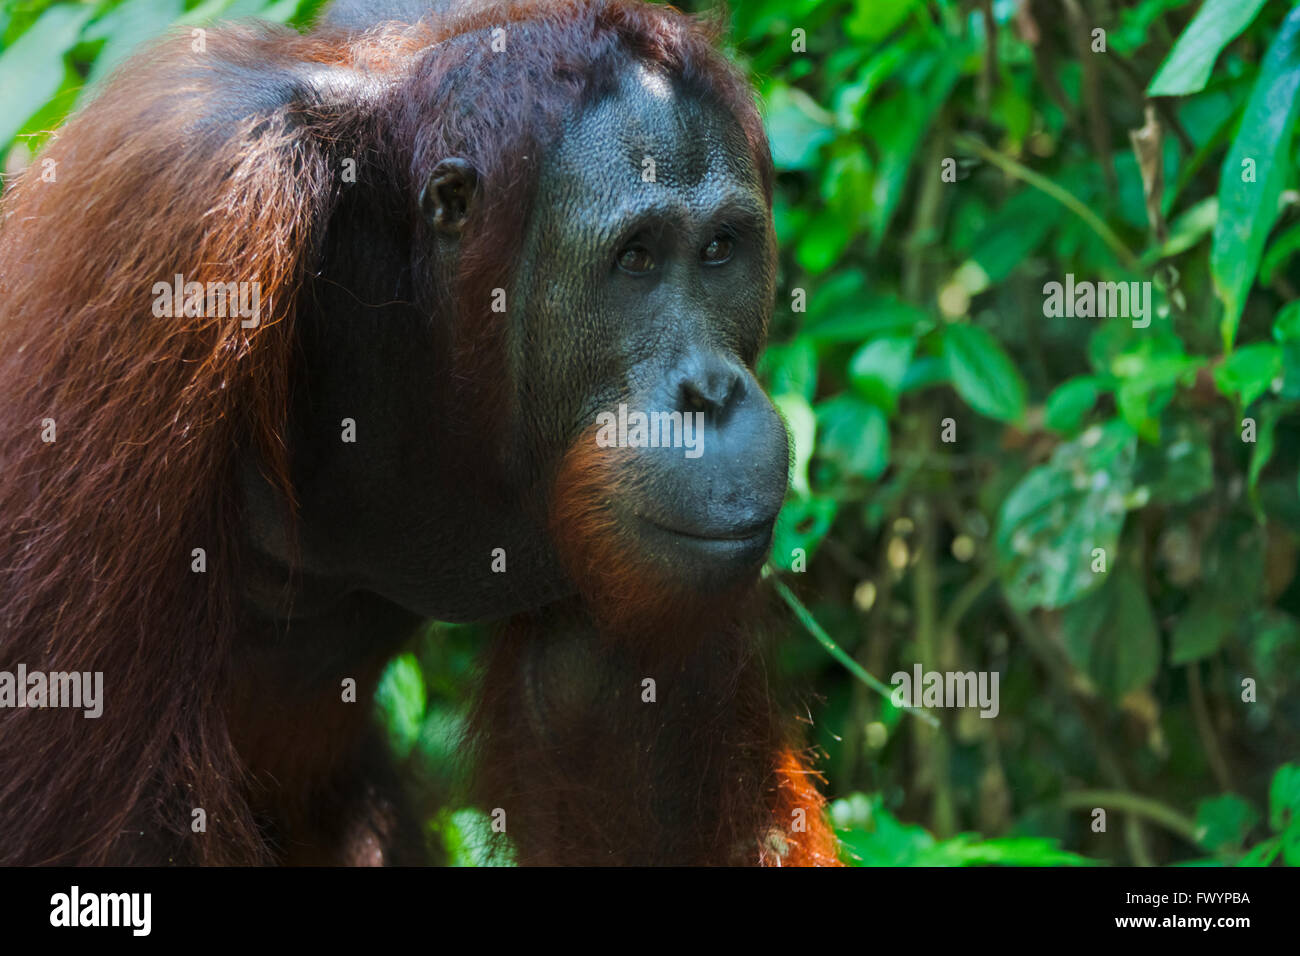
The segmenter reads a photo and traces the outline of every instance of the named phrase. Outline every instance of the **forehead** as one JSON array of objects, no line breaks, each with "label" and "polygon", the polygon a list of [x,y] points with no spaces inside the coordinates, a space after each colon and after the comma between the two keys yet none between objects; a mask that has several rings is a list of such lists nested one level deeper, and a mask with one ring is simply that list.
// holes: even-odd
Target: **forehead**
[{"label": "forehead", "polygon": [[[623,74],[618,89],[567,121],[558,143],[543,163],[541,192],[576,201],[598,201],[603,208],[651,199],[655,193],[667,191],[690,204],[739,200],[760,210],[766,207],[760,181],[747,140],[738,122],[724,109],[683,91],[660,71],[640,64]],[[620,183],[641,187],[622,197],[615,192]]]}]

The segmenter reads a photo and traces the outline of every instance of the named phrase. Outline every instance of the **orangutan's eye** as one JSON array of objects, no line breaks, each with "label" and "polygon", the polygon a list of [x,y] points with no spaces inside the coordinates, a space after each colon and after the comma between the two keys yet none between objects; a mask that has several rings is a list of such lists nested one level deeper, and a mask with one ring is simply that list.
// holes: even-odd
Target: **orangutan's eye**
[{"label": "orangutan's eye", "polygon": [[724,263],[730,259],[733,247],[731,238],[724,234],[718,234],[701,251],[701,259],[705,264],[715,265]]},{"label": "orangutan's eye", "polygon": [[655,269],[655,261],[650,253],[644,246],[636,245],[629,245],[620,252],[617,259],[617,263],[620,269],[630,274],[637,275],[643,275]]}]

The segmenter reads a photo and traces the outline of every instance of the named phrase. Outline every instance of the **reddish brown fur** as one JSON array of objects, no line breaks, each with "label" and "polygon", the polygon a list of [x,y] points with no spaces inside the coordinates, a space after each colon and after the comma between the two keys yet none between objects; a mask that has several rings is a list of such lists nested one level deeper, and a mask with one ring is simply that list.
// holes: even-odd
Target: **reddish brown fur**
[{"label": "reddish brown fur", "polygon": [[[570,578],[577,582],[584,601],[603,632],[629,642],[652,642],[667,653],[682,640],[693,644],[692,630],[706,625],[750,594],[753,582],[740,585],[727,594],[704,594],[679,588],[643,554],[629,547],[608,504],[612,498],[644,500],[644,495],[629,486],[630,476],[641,473],[624,465],[630,449],[598,446],[595,436],[599,426],[592,425],[580,435],[568,451],[560,467],[552,495],[549,522],[552,536]],[[664,647],[666,634],[680,634]]]},{"label": "reddish brown fur", "polygon": [[[580,602],[517,618],[491,660],[474,726],[486,758],[475,788],[485,806],[502,809],[520,862],[837,865],[837,844],[825,818],[824,801],[773,705],[758,646],[762,599],[753,580],[725,594],[702,594],[674,587],[628,542],[609,507],[632,471],[620,465],[627,449],[598,447],[593,426],[574,443],[561,466],[552,498],[551,531],[571,577],[581,585]],[[644,701],[642,680],[655,681],[656,700]]]},{"label": "reddish brown fur", "polygon": [[[191,55],[188,37],[174,37],[129,65],[43,154],[57,161],[57,182],[40,181],[40,162],[4,196],[0,259],[0,669],[104,671],[106,713],[96,721],[69,709],[0,709],[0,863],[190,862],[224,865],[319,859],[278,842],[265,820],[308,832],[336,829],[356,835],[338,862],[374,861],[394,826],[381,805],[369,819],[332,821],[331,778],[352,773],[354,743],[365,734],[365,708],[336,709],[337,688],[303,688],[235,653],[248,628],[237,601],[243,564],[234,533],[243,521],[234,471],[239,450],[255,450],[271,478],[292,501],[286,431],[298,298],[337,196],[334,151],[363,157],[409,197],[439,157],[456,152],[476,165],[486,200],[471,227],[454,287],[423,290],[430,307],[456,316],[456,376],[447,386],[450,417],[498,428],[504,402],[499,318],[489,311],[489,289],[504,285],[518,243],[517,211],[529,207],[539,156],[563,116],[610,84],[608,50],[623,43],[732,109],[745,127],[771,193],[766,141],[745,83],[709,52],[709,38],[670,9],[612,2],[519,3],[353,38],[237,26],[209,31],[205,56]],[[511,831],[529,862],[636,862],[647,840],[674,862],[772,862],[770,833],[797,804],[821,827],[820,800],[777,729],[736,599],[701,607],[666,594],[602,532],[599,504],[607,462],[572,460],[555,516],[577,575],[592,573],[585,595],[629,616],[601,619],[606,631],[675,634],[672,653],[591,650],[593,674],[658,675],[664,700],[681,702],[691,719],[668,730],[644,724],[650,711],[618,711],[610,726],[635,728],[684,748],[647,794],[623,786],[639,758],[589,719],[573,725],[564,753],[607,774],[608,791],[581,797],[588,836],[554,833],[584,776],[555,777],[529,732],[503,739],[502,720],[518,714],[525,663],[563,634],[594,631],[581,607],[552,608],[517,620],[494,651],[480,714],[486,758],[480,792],[503,802],[555,781],[550,796],[513,809]],[[306,117],[280,107],[236,123],[202,122],[224,83],[213,64],[244,70],[292,60],[354,69],[378,82],[358,90],[356,108]],[[153,318],[151,286],[180,272],[189,280],[262,283],[261,326],[244,330],[237,318]],[[487,85],[472,66],[487,44],[456,39],[509,21],[519,77],[561,72],[564,82]],[[834,855],[828,830],[786,836],[785,862],[828,862]],[[586,712],[560,706],[538,732],[548,735]],[[363,700],[382,660],[358,661]],[[190,833],[191,808],[207,810],[208,834]],[[650,831],[667,813],[681,828],[667,839]],[[194,547],[207,549],[207,574],[189,571]],[[57,443],[39,440],[45,417],[57,422]],[[681,696],[688,687],[711,695],[706,708]],[[710,639],[688,647],[682,626]],[[700,809],[693,824],[676,813],[690,804]],[[617,572],[598,571],[605,548]]]},{"label": "reddish brown fur", "polygon": [[[675,629],[656,635],[667,643],[627,643],[600,632],[577,601],[515,619],[502,640],[494,647],[473,722],[480,759],[473,790],[485,810],[502,810],[515,861],[527,865],[838,865],[837,846],[811,772],[794,748],[784,715],[775,710],[757,643],[755,594],[747,608],[730,607],[708,624],[696,621],[689,645]],[[654,680],[655,700],[643,698],[646,678]]]},{"label": "reddish brown fur", "polygon": [[[125,96],[109,87],[97,111],[72,123],[45,155],[59,162],[57,183],[26,179],[7,197],[0,274],[4,319],[0,327],[0,455],[5,479],[0,484],[0,588],[5,664],[45,670],[103,671],[108,702],[104,718],[88,721],[72,710],[7,710],[0,714],[0,857],[7,860],[98,863],[133,858],[130,836],[160,819],[176,832],[188,827],[187,793],[195,793],[222,835],[196,843],[200,862],[268,861],[241,787],[244,772],[225,722],[231,648],[237,621],[230,588],[238,573],[227,530],[237,526],[230,458],[240,443],[253,443],[282,482],[287,470],[281,435],[300,252],[313,225],[314,190],[327,180],[317,156],[292,169],[275,143],[289,132],[275,129],[256,142],[237,137],[220,162],[199,152],[160,155],[179,138],[184,110],[158,112],[175,91],[149,78],[145,60]],[[272,309],[258,329],[242,330],[239,319],[153,319],[150,288],[180,267],[197,281],[259,279]],[[187,557],[194,546],[207,548],[208,574],[190,574]],[[58,442],[42,444],[38,429],[46,416],[57,423]]]},{"label": "reddish brown fur", "polygon": [[[806,866],[840,866],[838,842],[825,818],[825,800],[815,783],[825,783],[825,778],[809,767],[810,760],[787,748],[776,755],[774,775],[775,785],[772,818],[784,824],[780,832],[781,839],[774,848],[769,848],[760,861],[765,865]],[[804,819],[797,826],[790,823],[795,817],[797,811],[802,811]]]}]

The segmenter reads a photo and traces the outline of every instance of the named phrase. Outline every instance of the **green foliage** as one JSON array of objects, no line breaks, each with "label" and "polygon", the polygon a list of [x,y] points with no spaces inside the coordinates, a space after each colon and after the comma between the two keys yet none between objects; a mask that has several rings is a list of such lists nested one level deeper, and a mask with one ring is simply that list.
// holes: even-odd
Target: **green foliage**
[{"label": "green foliage", "polygon": [[1291,11],[1268,50],[1241,120],[1241,127],[1224,163],[1219,191],[1220,210],[1215,230],[1211,261],[1216,287],[1224,303],[1223,335],[1226,346],[1231,349],[1248,292],[1255,281],[1267,236],[1276,219],[1279,198],[1286,183],[1295,181],[1294,130],[1300,103],[1300,6]]},{"label": "green foliage", "polygon": [[1096,571],[1099,549],[1102,561],[1118,552],[1119,537],[1130,501],[1137,442],[1132,430],[1119,421],[1096,426],[1075,440],[1057,447],[1050,462],[1031,470],[1004,499],[995,540],[1009,599],[1024,610],[1036,607],[1059,608],[1082,597],[1104,581],[1105,570]]},{"label": "green foliage", "polygon": [[1214,62],[1224,48],[1252,22],[1267,0],[1206,0],[1176,42],[1173,49],[1148,87],[1148,94],[1154,96],[1185,95],[1200,92],[1208,82]]},{"label": "green foliage", "polygon": [[[766,381],[815,410],[817,429],[799,426],[794,489],[778,529],[772,562],[840,645],[880,677],[912,666],[1000,672],[1004,709],[994,722],[942,710],[939,742],[831,659],[801,653],[794,671],[827,701],[819,719],[832,793],[862,792],[833,806],[850,850],[866,863],[999,862],[998,852],[959,834],[969,828],[1063,844],[1091,859],[1146,863],[1282,853],[1284,828],[1261,834],[1268,773],[1300,747],[1299,714],[1288,701],[1300,672],[1300,587],[1295,572],[1300,541],[1300,229],[1295,130],[1299,6],[1289,3],[1147,0],[1112,7],[1084,2],[1075,27],[1054,3],[993,4],[994,34],[973,3],[805,2],[793,10],[763,0],[736,5],[736,47],[759,79],[779,170],[776,216],[784,269]],[[1059,803],[1076,788],[1127,789],[1172,811],[1145,818],[1138,851]],[[1071,286],[1142,282],[1140,307],[1103,317],[1092,307],[1047,309],[1048,282]],[[1003,848],[1020,862],[1061,863],[1035,844]],[[803,575],[789,574],[793,547],[810,558]],[[780,308],[797,291],[806,296],[806,313]],[[804,30],[807,53],[790,52],[795,30]],[[851,817],[848,799],[874,807]],[[1155,140],[1135,150],[1132,130]]]},{"label": "green foliage", "polygon": [[0,0],[0,156],[16,142],[25,146],[25,155],[38,151],[53,130],[83,101],[90,90],[130,55],[171,28],[205,26],[223,19],[254,16],[265,20],[303,25],[311,21],[327,0],[99,0],[61,3],[57,0]]},{"label": "green foliage", "polygon": [[985,329],[971,325],[951,325],[946,328],[943,337],[944,355],[954,388],[970,407],[989,417],[1010,422],[1020,421],[1025,411],[1025,385],[1019,373],[996,339]]},{"label": "green foliage", "polygon": [[952,867],[990,865],[1032,866],[1092,865],[1094,861],[1057,848],[1056,841],[1039,837],[1014,837],[982,839],[976,834],[965,833],[939,841],[922,827],[900,822],[883,804],[880,797],[856,793],[832,803],[830,813],[850,861],[861,866],[937,866]]},{"label": "green foliage", "polygon": [[1283,764],[1274,774],[1268,793],[1268,828],[1271,834],[1246,850],[1249,835],[1257,829],[1261,821],[1261,814],[1250,801],[1231,793],[1201,801],[1197,809],[1194,837],[1203,848],[1214,853],[1208,862],[1244,866],[1267,866],[1278,860],[1290,866],[1300,865],[1300,764]]},{"label": "green foliage", "polygon": [[66,5],[58,5],[47,9],[34,24],[5,49],[0,59],[0,88],[6,91],[0,102],[0,143],[8,143],[32,115],[58,92],[65,80],[65,68],[62,56],[50,56],[51,50],[57,50],[61,54],[71,49],[92,12],[89,8]]},{"label": "green foliage", "polygon": [[423,677],[418,661],[413,654],[402,654],[390,662],[376,689],[375,702],[381,713],[383,722],[389,731],[390,745],[395,753],[404,756],[409,753],[419,734],[426,713],[427,699]]}]

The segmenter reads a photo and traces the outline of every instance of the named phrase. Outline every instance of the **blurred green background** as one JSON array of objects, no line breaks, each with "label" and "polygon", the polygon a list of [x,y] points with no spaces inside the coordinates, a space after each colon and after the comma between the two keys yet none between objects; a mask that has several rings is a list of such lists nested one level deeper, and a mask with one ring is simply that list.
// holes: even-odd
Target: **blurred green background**
[{"label": "blurred green background", "polygon": [[[760,91],[779,174],[775,215],[782,249],[779,298],[761,374],[788,420],[798,457],[771,562],[791,606],[779,647],[780,669],[809,721],[848,858],[867,865],[1300,863],[1300,236],[1296,122],[1300,99],[1300,6],[1284,0],[732,0],[729,43]],[[0,144],[7,176],[20,171],[96,80],[167,25],[249,16],[307,25],[321,0],[98,0],[91,2],[0,2]],[[459,801],[460,737],[485,628],[434,625],[384,675],[377,711],[407,778],[421,795],[431,843],[452,863],[481,863],[482,818]],[[927,670],[999,672],[1000,714],[982,720],[975,709],[932,710],[937,728],[901,710],[867,684],[919,663]],[[1074,282],[1151,282],[1150,323],[1049,313],[1045,284]]]}]

